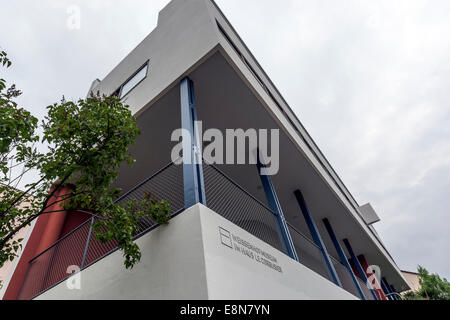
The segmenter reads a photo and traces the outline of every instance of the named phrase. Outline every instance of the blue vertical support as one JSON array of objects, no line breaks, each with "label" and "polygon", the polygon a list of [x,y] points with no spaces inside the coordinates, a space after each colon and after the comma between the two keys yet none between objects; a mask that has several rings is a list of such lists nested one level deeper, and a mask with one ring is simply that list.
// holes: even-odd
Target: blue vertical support
[{"label": "blue vertical support", "polygon": [[297,200],[299,204],[300,208],[313,239],[314,243],[320,248],[323,258],[324,263],[334,283],[340,287],[342,287],[342,284],[338,276],[321,236],[315,223],[312,217],[308,207],[305,201],[302,193],[300,190],[296,190],[294,193]]},{"label": "blue vertical support", "polygon": [[[363,281],[363,282],[367,284],[368,280],[365,272],[359,261],[356,256],[348,239],[344,239],[343,241],[349,253],[351,258],[355,265],[357,270],[360,275],[360,277]],[[377,299],[378,301],[378,297],[376,294],[374,289],[370,289],[371,293],[376,301]]]},{"label": "blue vertical support", "polygon": [[394,297],[390,295],[391,293],[390,288],[389,288],[385,279],[386,278],[382,278],[381,281],[381,285],[384,292],[386,296],[389,300],[394,300]]},{"label": "blue vertical support", "polygon": [[[181,116],[182,128],[188,135],[187,137],[183,136],[183,169],[184,191],[184,196],[185,208],[188,208],[198,203],[206,204],[206,200],[203,176],[202,160],[201,155],[201,148],[198,129],[195,125],[197,118],[194,89],[192,81],[188,78],[184,78],[180,84],[181,110]],[[186,142],[184,138],[188,138]]]},{"label": "blue vertical support", "polygon": [[341,261],[341,263],[345,266],[348,271],[359,294],[362,300],[366,300],[366,298],[358,280],[357,279],[350,264],[338,239],[335,234],[333,229],[328,219],[323,219],[323,222],[326,228],[333,243]]},{"label": "blue vertical support", "polygon": [[394,287],[391,285],[387,283],[386,283],[390,289],[391,293],[391,295],[392,293],[395,300],[400,300]]},{"label": "blue vertical support", "polygon": [[282,209],[274,187],[271,180],[270,176],[261,174],[261,169],[265,168],[261,162],[259,157],[259,153],[258,151],[257,162],[257,168],[266,196],[270,209],[276,214],[276,218],[279,228],[279,232],[283,249],[290,257],[296,261],[299,261],[293,242],[288,229]]}]

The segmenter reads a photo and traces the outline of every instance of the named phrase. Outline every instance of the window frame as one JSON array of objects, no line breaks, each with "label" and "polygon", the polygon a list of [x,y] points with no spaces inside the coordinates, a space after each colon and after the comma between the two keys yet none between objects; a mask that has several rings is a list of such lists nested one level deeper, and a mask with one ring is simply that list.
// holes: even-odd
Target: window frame
[{"label": "window frame", "polygon": [[[151,60],[147,60],[144,64],[139,67],[127,80],[122,83],[118,89],[114,91],[113,96],[115,95],[116,96],[121,100],[124,98],[131,92],[148,77],[149,69],[150,68],[149,61]],[[147,68],[146,72],[144,77],[140,80],[132,87],[122,96],[123,90],[126,84],[127,84],[137,75],[145,68]]]}]

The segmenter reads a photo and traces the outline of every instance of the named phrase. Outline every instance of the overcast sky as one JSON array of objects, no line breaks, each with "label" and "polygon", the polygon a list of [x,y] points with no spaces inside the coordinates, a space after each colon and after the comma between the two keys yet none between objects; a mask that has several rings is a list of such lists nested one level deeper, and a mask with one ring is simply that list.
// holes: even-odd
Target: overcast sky
[{"label": "overcast sky", "polygon": [[[217,2],[296,113],[356,199],[360,204],[371,203],[383,220],[375,226],[400,268],[414,271],[419,264],[450,279],[450,219],[450,0],[386,0],[217,0]],[[2,1],[0,16],[0,47],[7,51],[14,64],[5,76],[9,83],[14,83],[25,92],[19,101],[40,118],[45,114],[45,106],[59,100],[63,94],[70,99],[83,98],[95,78],[102,78],[156,26],[158,12],[169,1],[165,0],[65,1],[18,1]],[[73,4],[81,8],[81,29],[72,31],[67,28],[68,8]]]}]

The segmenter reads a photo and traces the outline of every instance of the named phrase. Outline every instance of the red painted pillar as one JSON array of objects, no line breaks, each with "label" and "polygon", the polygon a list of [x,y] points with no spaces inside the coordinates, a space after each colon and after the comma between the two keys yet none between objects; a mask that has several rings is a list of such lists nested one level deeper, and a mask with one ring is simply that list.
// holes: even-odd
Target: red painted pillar
[{"label": "red painted pillar", "polygon": [[[381,285],[376,277],[373,277],[372,284],[379,299],[382,300],[388,300],[383,290],[382,289]],[[366,272],[368,271],[369,265],[364,255],[360,255],[357,257],[361,265],[365,271],[366,275],[368,279],[371,279],[371,276],[373,276],[373,273]]]},{"label": "red painted pillar", "polygon": [[[66,198],[69,194],[71,187],[65,186],[67,187],[60,188],[50,199],[48,203],[52,203],[58,201],[60,201],[56,203],[49,207],[47,211],[53,213],[49,213],[49,218],[44,232],[40,241],[39,245],[35,254],[37,255],[45,250],[54,244],[59,238],[64,225],[65,220],[67,216],[68,212],[63,209],[64,202],[59,200]],[[51,212],[59,210],[61,212]]]}]

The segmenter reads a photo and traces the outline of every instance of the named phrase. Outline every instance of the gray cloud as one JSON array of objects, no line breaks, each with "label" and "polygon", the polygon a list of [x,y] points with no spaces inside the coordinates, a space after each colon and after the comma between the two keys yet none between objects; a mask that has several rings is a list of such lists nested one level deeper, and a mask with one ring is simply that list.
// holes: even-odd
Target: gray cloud
[{"label": "gray cloud", "polygon": [[[428,1],[314,0],[288,0],[275,2],[267,0],[216,0],[300,118],[357,200],[362,204],[370,201],[383,219],[376,227],[401,268],[414,270],[419,263],[445,276],[450,276],[449,238],[450,176],[450,91],[448,87],[450,80],[450,2],[443,0]],[[42,118],[45,106],[56,101],[64,94],[69,98],[83,97],[93,79],[103,77],[156,26],[158,12],[168,1],[151,1],[135,0],[110,2],[86,1],[12,1],[3,4],[0,14],[0,45],[7,49],[15,64],[5,77],[11,82],[15,82],[25,93],[20,102]],[[67,8],[71,3],[81,7],[81,30],[71,32],[66,26]]]}]

